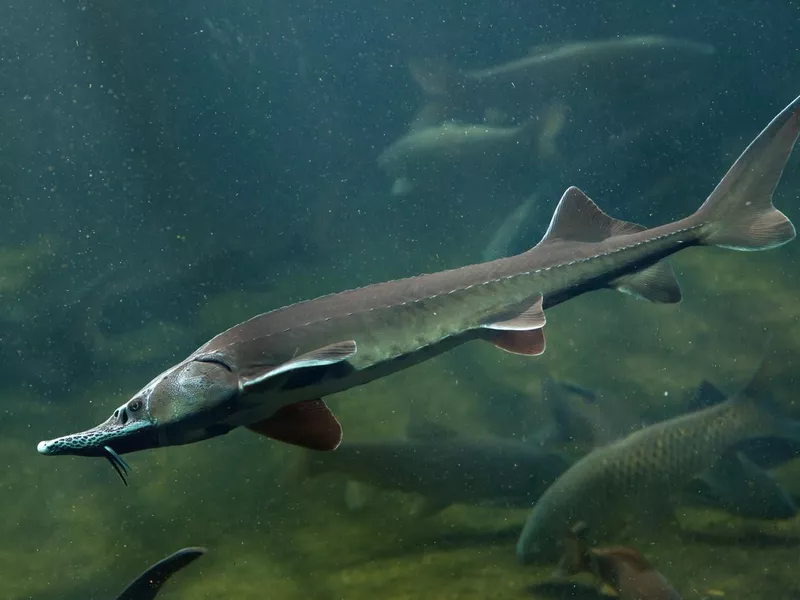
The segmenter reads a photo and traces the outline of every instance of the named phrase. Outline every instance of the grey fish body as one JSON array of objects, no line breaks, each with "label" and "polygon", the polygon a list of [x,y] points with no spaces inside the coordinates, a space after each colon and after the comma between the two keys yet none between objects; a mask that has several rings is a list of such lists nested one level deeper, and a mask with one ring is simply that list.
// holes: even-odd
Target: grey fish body
[{"label": "grey fish body", "polygon": [[495,164],[501,164],[508,159],[526,154],[538,126],[531,122],[509,127],[448,122],[435,126],[416,129],[396,140],[379,155],[378,164],[385,172],[403,182],[401,185],[395,184],[394,195],[408,192],[422,180],[433,177],[442,178],[444,172],[463,177],[467,169],[486,169]]},{"label": "grey fish body", "polygon": [[680,289],[669,266],[660,260],[689,246],[712,245],[741,250],[769,249],[786,243],[796,236],[791,222],[772,205],[772,196],[800,130],[800,97],[777,116],[748,147],[697,212],[685,219],[651,229],[610,218],[576,187],[568,188],[558,206],[545,236],[537,246],[517,256],[446,271],[377,284],[294,304],[253,318],[223,332],[152,381],[96,428],[38,444],[40,454],[72,454],[106,457],[119,472],[127,467],[118,455],[148,448],[195,442],[244,426],[271,438],[320,450],[334,449],[341,440],[341,428],[321,398],[407,368],[472,339],[483,339],[509,352],[533,356],[544,353],[545,309],[592,290],[610,287],[658,302],[679,302]]},{"label": "grey fish body", "polygon": [[539,85],[552,82],[566,85],[596,72],[608,75],[604,66],[613,65],[613,69],[640,68],[649,61],[665,59],[674,60],[676,55],[682,54],[690,58],[714,54],[714,48],[710,45],[677,38],[654,36],[634,36],[592,41],[568,43],[548,51],[534,54],[493,67],[465,72],[465,81],[511,89],[520,84]]},{"label": "grey fish body", "polygon": [[664,499],[679,491],[694,477],[709,469],[726,450],[745,440],[765,435],[782,435],[797,438],[800,431],[797,425],[782,422],[776,414],[761,407],[747,394],[731,399],[722,404],[653,425],[633,433],[621,440],[595,450],[578,461],[547,490],[531,512],[518,541],[517,556],[520,562],[555,559],[558,552],[557,543],[573,523],[583,521],[596,531],[605,529],[626,510],[633,513],[644,512],[649,505],[662,506]]},{"label": "grey fish body", "polygon": [[488,68],[455,72],[441,65],[413,62],[410,69],[416,81],[433,101],[446,103],[449,108],[456,106],[474,109],[482,106],[519,108],[540,102],[572,96],[578,98],[613,86],[616,94],[640,91],[643,86],[651,85],[665,72],[673,72],[676,68],[692,66],[697,60],[715,54],[712,46],[683,39],[660,36],[631,36],[618,38],[569,43],[535,52],[527,56]]},{"label": "grey fish body", "polygon": [[503,503],[508,506],[530,506],[569,465],[560,455],[520,443],[496,439],[468,439],[457,435],[443,439],[415,439],[349,443],[344,441],[334,453],[306,453],[305,473],[312,476],[327,473],[338,473],[358,482],[386,490],[421,494],[435,506],[442,507],[458,503],[481,505],[488,503]]}]

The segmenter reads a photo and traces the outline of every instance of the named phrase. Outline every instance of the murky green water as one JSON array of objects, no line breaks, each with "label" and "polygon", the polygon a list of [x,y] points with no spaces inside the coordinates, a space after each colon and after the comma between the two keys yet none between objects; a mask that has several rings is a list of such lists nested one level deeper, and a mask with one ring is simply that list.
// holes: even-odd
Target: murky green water
[{"label": "murky green water", "polygon": [[[750,140],[800,91],[797,52],[798,3],[759,9],[755,15],[734,2],[669,9],[615,3],[570,7],[469,3],[463,6],[278,4],[110,6],[91,2],[57,9],[45,3],[0,9],[7,49],[0,73],[5,136],[0,144],[0,189],[6,200],[0,234],[0,599],[110,599],[148,565],[183,546],[205,546],[210,552],[167,584],[158,598],[220,598],[280,600],[594,598],[591,577],[578,578],[588,589],[531,587],[549,581],[553,566],[520,567],[513,550],[528,510],[455,505],[426,518],[413,514],[418,498],[397,492],[375,492],[360,511],[346,507],[343,476],[300,477],[300,451],[242,430],[201,443],[128,455],[134,471],[126,489],[103,459],[39,456],[36,442],[97,424],[154,376],[220,331],[256,314],[296,301],[369,283],[476,262],[503,219],[534,189],[541,196],[516,252],[538,241],[562,190],[575,183],[613,216],[655,225],[694,211]],[[328,399],[349,441],[401,438],[412,415],[423,414],[467,435],[527,436],[546,422],[539,386],[545,376],[568,380],[618,399],[632,414],[654,420],[674,415],[703,378],[734,391],[751,377],[770,338],[786,370],[773,389],[787,415],[800,418],[793,376],[800,337],[800,243],[767,252],[746,253],[707,248],[689,250],[672,259],[685,299],[679,306],[652,305],[608,290],[589,294],[547,311],[547,354],[537,359],[513,356],[477,341],[411,369]],[[398,198],[374,161],[380,151],[403,132],[421,99],[405,68],[413,50],[456,55],[472,66],[509,60],[540,44],[648,31],[714,43],[721,62],[693,84],[695,93],[664,91],[662,106],[635,107],[646,118],[631,142],[611,143],[628,132],[597,131],[630,109],[621,101],[594,113],[569,102],[564,136],[552,161],[489,174],[485,189],[443,179],[413,196]],[[612,542],[639,548],[686,598],[799,599],[797,576],[800,518],[773,522],[739,519],[717,510],[678,506],[678,522],[654,531],[622,529]],[[800,222],[800,161],[793,155],[774,201],[796,223]],[[774,473],[786,490],[800,495],[796,460]],[[675,119],[679,105],[694,109]]]}]

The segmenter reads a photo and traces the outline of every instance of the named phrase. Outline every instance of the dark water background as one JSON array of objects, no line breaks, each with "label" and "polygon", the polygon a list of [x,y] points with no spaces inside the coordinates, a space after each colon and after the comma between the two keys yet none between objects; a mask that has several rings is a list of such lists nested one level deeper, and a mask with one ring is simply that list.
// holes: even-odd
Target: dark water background
[{"label": "dark water background", "polygon": [[[343,508],[340,480],[297,482],[290,474],[297,452],[243,432],[193,446],[136,454],[131,488],[123,488],[103,461],[40,457],[35,442],[96,424],[155,375],[219,331],[252,315],[305,298],[371,282],[475,262],[503,217],[534,189],[543,197],[521,250],[539,238],[563,188],[577,184],[613,215],[652,226],[694,211],[742,148],[800,91],[800,4],[793,0],[765,4],[723,0],[700,2],[308,2],[29,2],[0,6],[0,394],[0,507],[0,598],[108,598],[145,565],[184,545],[206,545],[212,551],[163,593],[163,598],[517,598],[549,571],[516,566],[512,546],[527,512],[455,507],[424,522],[407,515],[407,498],[389,494],[360,514]],[[694,250],[674,260],[687,300],[679,307],[652,306],[604,291],[555,309],[548,318],[548,355],[531,361],[472,344],[414,369],[332,399],[349,440],[401,435],[412,406],[473,434],[521,435],[519,414],[535,425],[539,378],[553,373],[626,398],[634,412],[655,411],[706,376],[731,388],[748,378],[768,328],[788,355],[800,335],[796,244],[763,255]],[[443,56],[470,69],[520,57],[537,45],[651,32],[714,45],[714,63],[675,81],[673,92],[646,109],[645,133],[613,152],[599,143],[599,129],[629,112],[624,98],[607,112],[575,114],[562,141],[566,149],[556,166],[523,170],[476,187],[445,180],[437,191],[394,198],[375,157],[404,131],[423,99],[406,66],[413,56]],[[796,576],[800,523],[767,524],[722,520],[725,540],[687,542],[670,531],[648,545],[648,552],[689,599],[718,588],[729,598],[799,598]],[[800,165],[793,156],[775,201],[796,223],[800,218]],[[702,531],[722,518],[702,513],[691,522]]]}]

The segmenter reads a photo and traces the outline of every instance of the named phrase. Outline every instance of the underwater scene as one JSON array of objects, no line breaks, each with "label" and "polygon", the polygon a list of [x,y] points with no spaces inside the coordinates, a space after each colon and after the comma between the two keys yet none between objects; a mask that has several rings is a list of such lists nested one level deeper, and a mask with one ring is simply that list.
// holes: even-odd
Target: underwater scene
[{"label": "underwater scene", "polygon": [[800,2],[616,0],[460,2],[273,0],[122,2],[28,0],[0,5],[0,199],[0,504],[0,600],[249,600],[485,599],[800,600],[800,277],[795,224],[800,218],[800,59]]}]

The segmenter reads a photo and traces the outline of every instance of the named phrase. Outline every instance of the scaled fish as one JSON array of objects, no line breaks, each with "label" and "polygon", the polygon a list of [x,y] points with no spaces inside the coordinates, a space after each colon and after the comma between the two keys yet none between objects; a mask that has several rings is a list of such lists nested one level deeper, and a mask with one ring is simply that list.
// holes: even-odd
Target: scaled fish
[{"label": "scaled fish", "polygon": [[559,575],[567,576],[583,572],[592,574],[598,582],[606,585],[622,600],[681,600],[681,596],[659,571],[654,569],[647,559],[637,550],[625,547],[590,548],[586,538],[586,524],[578,523],[571,531],[564,541],[565,551],[559,564]]},{"label": "scaled fish", "polygon": [[659,423],[633,433],[623,439],[593,451],[578,461],[547,490],[535,505],[526,522],[517,544],[517,559],[523,563],[557,559],[561,537],[573,522],[585,521],[594,532],[607,531],[615,527],[619,519],[629,516],[640,516],[651,511],[663,511],[670,496],[682,490],[692,478],[706,471],[729,449],[745,440],[770,435],[800,440],[800,423],[784,419],[774,404],[763,400],[765,361],[751,382],[742,392],[721,404]]},{"label": "scaled fish", "polygon": [[408,428],[407,439],[344,443],[333,453],[307,453],[304,457],[303,473],[310,476],[328,473],[338,473],[358,482],[386,490],[420,494],[425,497],[424,513],[429,514],[458,503],[478,505],[530,506],[570,464],[559,454],[519,442],[494,438],[472,438],[461,435],[446,427],[429,423],[415,423]]},{"label": "scaled fish", "polygon": [[[744,451],[737,451],[738,446],[729,450],[707,470],[691,480],[685,488],[682,497],[692,503],[722,509],[738,517],[777,520],[793,518],[798,511],[792,496],[766,471],[753,462]],[[548,380],[542,380],[542,397],[552,412],[554,422],[541,442],[542,446],[562,449],[572,456],[588,453],[591,449],[608,444],[648,424],[632,416],[629,404],[624,407],[609,401],[617,398],[596,394],[586,397],[583,389],[570,386],[576,393],[567,394],[563,384]],[[727,397],[705,380],[696,391],[690,409],[697,410],[698,401],[707,406],[723,402]],[[779,438],[770,438],[773,444],[780,447],[788,443]],[[754,443],[765,441],[760,439],[744,442],[745,449]]]},{"label": "scaled fish", "polygon": [[197,442],[243,427],[270,438],[319,450],[335,450],[343,437],[340,424],[322,398],[382,378],[478,338],[514,354],[537,356],[545,352],[545,310],[594,289],[611,288],[656,302],[673,303],[681,299],[679,284],[664,258],[690,246],[715,246],[741,250],[766,250],[782,245],[795,238],[795,229],[787,217],[772,205],[772,196],[800,131],[800,101],[797,97],[752,142],[697,211],[684,219],[650,229],[610,217],[574,186],[565,192],[540,243],[525,253],[505,259],[368,286],[299,303],[257,316],[221,333],[151,381],[105,421],[93,429],[38,443],[40,454],[106,457],[124,481],[128,468],[121,454],[157,447]]},{"label": "scaled fish", "polygon": [[[764,438],[750,438],[730,449],[707,471],[696,478],[686,487],[685,494],[690,500],[723,509],[739,517],[775,520],[790,519],[797,515],[797,506],[791,494],[784,489],[766,469],[776,466],[765,461],[763,467],[756,461],[764,458],[762,450],[777,450],[784,464],[797,454],[782,455],[782,448],[800,448],[800,440],[771,436]],[[696,410],[720,404],[728,398],[725,394],[708,381],[703,381],[696,391],[690,404],[690,409]]]}]

